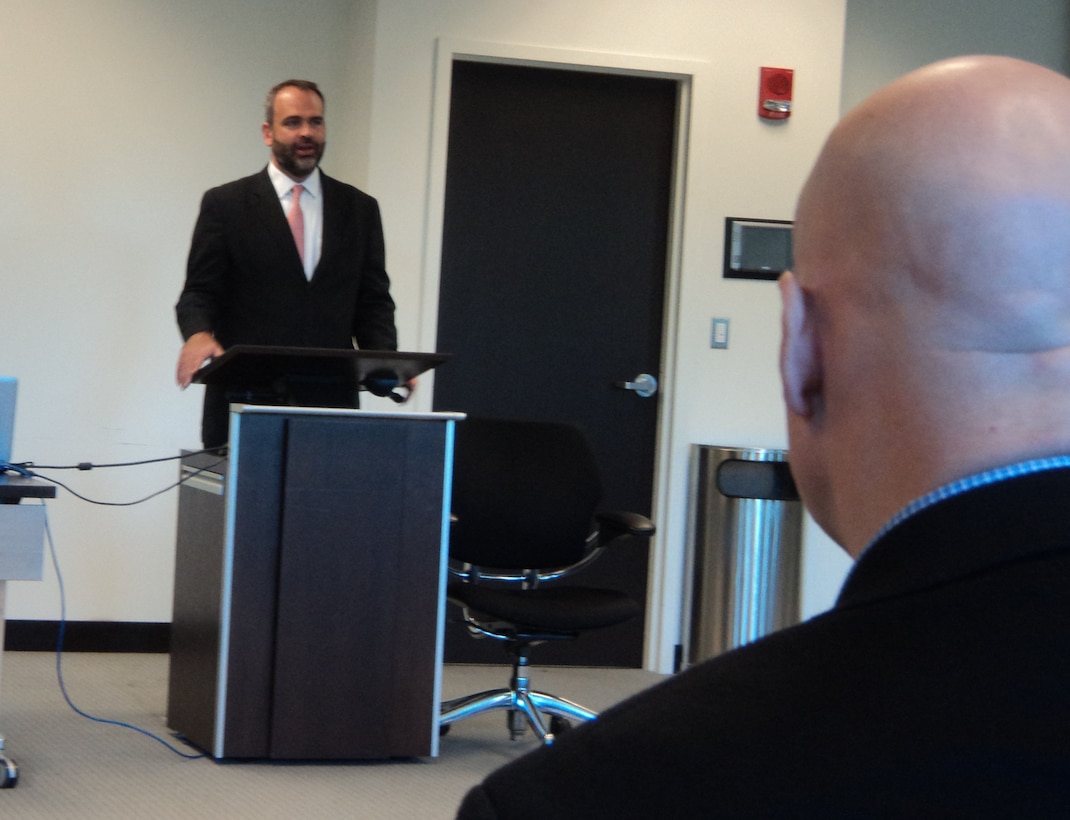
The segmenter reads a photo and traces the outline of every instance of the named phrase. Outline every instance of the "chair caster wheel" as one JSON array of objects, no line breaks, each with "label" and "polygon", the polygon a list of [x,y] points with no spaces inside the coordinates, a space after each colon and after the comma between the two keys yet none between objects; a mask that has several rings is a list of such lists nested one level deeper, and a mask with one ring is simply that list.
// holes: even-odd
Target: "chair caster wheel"
[{"label": "chair caster wheel", "polygon": [[550,730],[555,738],[559,738],[573,728],[571,723],[566,719],[556,715],[552,715],[550,721]]},{"label": "chair caster wheel", "polygon": [[511,738],[514,742],[524,735],[528,727],[526,715],[518,709],[507,711],[507,723],[510,733]]},{"label": "chair caster wheel", "polygon": [[18,782],[18,767],[14,761],[6,757],[0,756],[0,789],[5,789],[14,788]]}]

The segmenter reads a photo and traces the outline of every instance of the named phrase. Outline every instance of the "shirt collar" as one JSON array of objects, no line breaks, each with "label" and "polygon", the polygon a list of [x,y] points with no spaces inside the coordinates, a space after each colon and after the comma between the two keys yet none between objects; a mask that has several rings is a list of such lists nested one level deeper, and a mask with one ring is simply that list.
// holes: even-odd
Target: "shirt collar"
[{"label": "shirt collar", "polygon": [[935,504],[973,489],[1013,478],[1047,470],[1070,467],[1070,455],[1061,455],[1029,460],[995,468],[968,476],[949,483],[911,502],[894,515],[881,529],[867,546],[866,550],[891,530],[910,517]]},{"label": "shirt collar", "polygon": [[273,161],[269,161],[267,171],[273,186],[280,200],[290,192],[295,184],[302,184],[304,192],[317,199],[321,197],[321,181],[320,170],[318,165],[307,178],[300,183],[296,183],[276,166]]}]

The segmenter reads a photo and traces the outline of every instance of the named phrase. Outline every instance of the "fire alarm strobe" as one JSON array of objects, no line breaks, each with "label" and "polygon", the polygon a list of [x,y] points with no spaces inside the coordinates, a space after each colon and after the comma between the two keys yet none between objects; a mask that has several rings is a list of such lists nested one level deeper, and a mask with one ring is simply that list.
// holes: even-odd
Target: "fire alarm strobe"
[{"label": "fire alarm strobe", "polygon": [[763,118],[780,120],[790,117],[792,106],[793,73],[792,69],[761,67],[758,114]]}]

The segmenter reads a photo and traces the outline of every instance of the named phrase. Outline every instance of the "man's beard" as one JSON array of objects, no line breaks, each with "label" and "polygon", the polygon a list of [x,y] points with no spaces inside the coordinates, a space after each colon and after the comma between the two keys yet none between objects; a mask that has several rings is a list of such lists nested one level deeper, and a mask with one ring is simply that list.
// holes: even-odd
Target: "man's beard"
[{"label": "man's beard", "polygon": [[[284,145],[276,141],[272,146],[272,152],[276,160],[277,165],[285,172],[294,177],[304,177],[312,173],[319,163],[325,150],[325,143],[306,142]],[[310,145],[316,149],[312,155],[306,156],[297,156],[297,147],[306,147]]]}]

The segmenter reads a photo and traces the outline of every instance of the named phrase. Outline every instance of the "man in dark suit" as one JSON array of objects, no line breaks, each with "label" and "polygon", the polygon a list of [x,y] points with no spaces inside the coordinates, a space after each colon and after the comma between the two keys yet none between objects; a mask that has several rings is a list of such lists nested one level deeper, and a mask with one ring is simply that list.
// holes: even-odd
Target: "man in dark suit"
[{"label": "man in dark suit", "polygon": [[[318,168],[325,146],[324,99],[316,84],[289,79],[269,91],[262,135],[272,154],[268,167],[259,173],[210,190],[204,196],[191,243],[185,284],[175,309],[184,341],[175,375],[181,388],[188,386],[199,367],[234,344],[395,350],[397,346],[393,301],[389,292],[381,221],[377,201],[357,189],[326,176]],[[205,447],[217,447],[227,441],[227,399],[222,390],[211,386],[206,389],[202,436]]]},{"label": "man in dark suit", "polygon": [[795,270],[783,276],[782,374],[793,469],[804,501],[818,523],[857,560],[832,611],[691,668],[492,774],[466,797],[461,818],[724,817],[1066,817],[1070,815],[1070,155],[1070,79],[1012,58],[976,57],[941,62],[895,81],[845,117],[830,136],[801,194],[795,222]]}]

